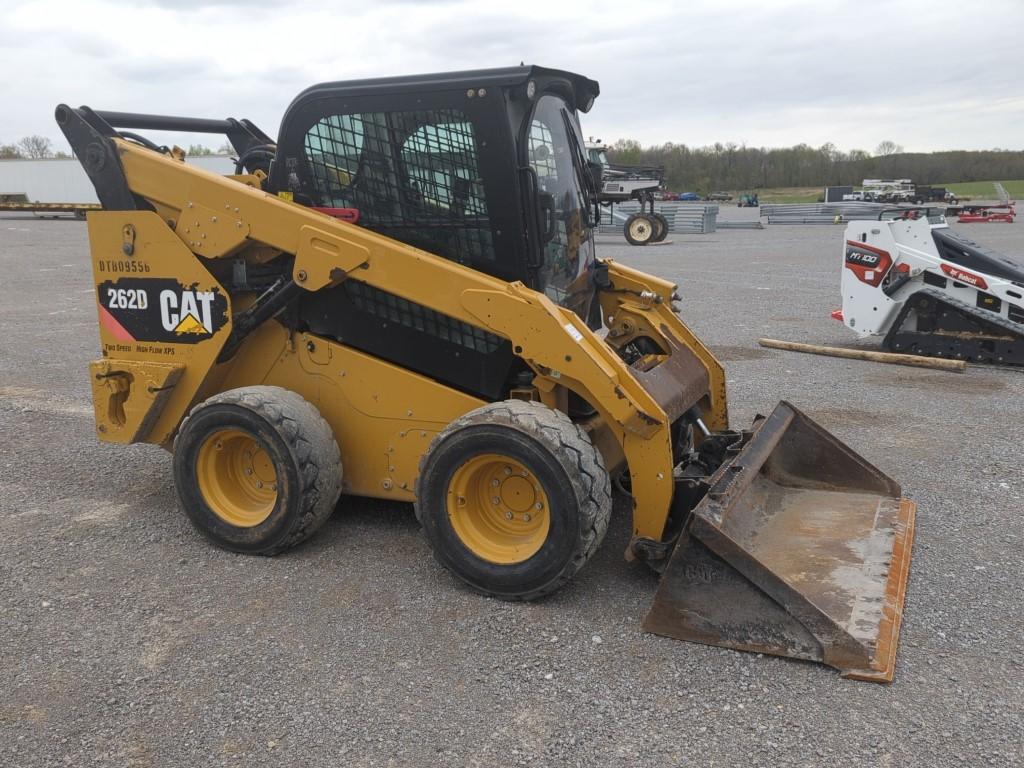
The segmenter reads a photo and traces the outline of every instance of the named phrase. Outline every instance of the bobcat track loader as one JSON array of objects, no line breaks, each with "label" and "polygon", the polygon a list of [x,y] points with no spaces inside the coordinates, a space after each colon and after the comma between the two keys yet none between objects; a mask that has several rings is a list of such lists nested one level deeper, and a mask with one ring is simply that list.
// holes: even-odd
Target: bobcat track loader
[{"label": "bobcat track loader", "polygon": [[1001,365],[1024,365],[1024,264],[982,246],[951,229],[939,209],[927,208],[881,210],[876,219],[851,221],[845,230],[841,284],[843,304],[833,315],[862,337],[882,336],[882,347],[888,351]]},{"label": "bobcat track loader", "polygon": [[[598,95],[598,83],[574,74],[534,66],[315,85],[299,95],[286,111],[276,143],[248,121],[166,117],[57,107],[56,118],[93,183],[104,210],[87,217],[103,353],[90,367],[98,438],[113,443],[152,442],[173,451],[174,482],[181,506],[199,531],[222,548],[271,555],[307,539],[332,512],[341,494],[409,501],[439,562],[474,590],[503,599],[537,599],[564,585],[597,549],[608,527],[613,477],[629,488],[633,529],[626,554],[664,574],[645,627],[654,632],[704,643],[824,662],[855,678],[891,680],[913,535],[914,506],[895,483],[786,402],[745,430],[729,429],[723,368],[679,318],[675,285],[594,255],[594,193],[578,119]],[[184,164],[180,149],[160,147],[136,129],[225,133],[239,154],[237,173],[224,177]]]}]

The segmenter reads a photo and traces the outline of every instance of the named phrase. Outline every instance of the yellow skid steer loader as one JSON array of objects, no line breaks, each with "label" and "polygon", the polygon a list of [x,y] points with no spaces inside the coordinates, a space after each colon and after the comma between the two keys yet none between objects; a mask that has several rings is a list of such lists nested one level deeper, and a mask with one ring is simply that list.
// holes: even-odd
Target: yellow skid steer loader
[{"label": "yellow skid steer loader", "polygon": [[[629,490],[633,530],[626,554],[664,574],[646,626],[652,632],[704,643],[820,661],[861,679],[891,680],[913,537],[914,504],[902,498],[899,486],[786,402],[745,430],[729,430],[723,367],[679,319],[675,285],[594,255],[597,169],[588,164],[578,118],[598,96],[598,83],[571,73],[536,67],[501,69],[320,84],[304,91],[289,105],[276,142],[247,120],[214,120],[57,108],[56,118],[95,187],[103,209],[87,216],[103,355],[90,368],[98,437],[113,443],[149,442],[173,451],[174,480],[181,506],[199,531],[219,546],[244,553],[275,554],[308,538],[333,511],[340,494],[410,501],[436,557],[453,574],[478,592],[510,600],[541,598],[565,584],[597,549],[608,527],[613,477]],[[186,164],[181,150],[159,146],[137,130],[224,133],[239,155],[234,175],[220,176]]]}]

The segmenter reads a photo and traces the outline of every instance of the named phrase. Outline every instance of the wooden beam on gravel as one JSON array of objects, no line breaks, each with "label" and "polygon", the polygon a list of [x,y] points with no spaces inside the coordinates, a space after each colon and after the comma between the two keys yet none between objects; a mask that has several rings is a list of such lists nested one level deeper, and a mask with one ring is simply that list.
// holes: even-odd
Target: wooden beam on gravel
[{"label": "wooden beam on gravel", "polygon": [[760,338],[759,346],[790,351],[853,359],[865,360],[883,363],[935,369],[964,373],[968,367],[965,361],[875,351],[871,350],[824,346],[765,338]]}]

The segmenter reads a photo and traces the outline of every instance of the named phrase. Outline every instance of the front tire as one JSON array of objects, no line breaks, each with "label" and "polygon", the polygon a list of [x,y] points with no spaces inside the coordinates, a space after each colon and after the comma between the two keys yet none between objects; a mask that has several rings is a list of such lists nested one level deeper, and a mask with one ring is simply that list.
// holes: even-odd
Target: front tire
[{"label": "front tire", "polygon": [[626,240],[632,245],[637,246],[643,246],[648,244],[653,241],[655,230],[655,225],[651,218],[641,212],[630,216],[626,221],[624,227],[624,232]]},{"label": "front tire", "polygon": [[564,414],[538,403],[511,400],[483,406],[454,421],[435,438],[422,460],[417,485],[416,514],[438,561],[473,590],[505,600],[532,600],[556,591],[573,577],[597,549],[606,532],[611,510],[610,479],[602,458],[587,434]]},{"label": "front tire", "polygon": [[174,444],[174,480],[180,504],[195,527],[207,538],[224,549],[251,554],[274,555],[307,539],[328,519],[336,504],[343,486],[340,452],[331,429],[314,406],[294,392],[271,386],[253,386],[221,392],[193,408],[182,424]]}]

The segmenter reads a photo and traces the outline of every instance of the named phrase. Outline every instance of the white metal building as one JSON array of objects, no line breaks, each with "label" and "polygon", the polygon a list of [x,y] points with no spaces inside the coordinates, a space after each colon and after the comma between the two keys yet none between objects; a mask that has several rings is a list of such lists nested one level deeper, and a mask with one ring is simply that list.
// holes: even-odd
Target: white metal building
[{"label": "white metal building", "polygon": [[[92,185],[79,162],[74,159],[63,160],[55,159],[32,160],[26,159],[0,160],[0,195],[25,194],[31,202],[64,203],[98,203],[97,197]],[[217,173],[225,174],[234,173],[234,163],[227,155],[188,157],[187,162]]]}]

